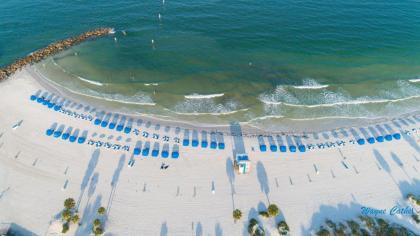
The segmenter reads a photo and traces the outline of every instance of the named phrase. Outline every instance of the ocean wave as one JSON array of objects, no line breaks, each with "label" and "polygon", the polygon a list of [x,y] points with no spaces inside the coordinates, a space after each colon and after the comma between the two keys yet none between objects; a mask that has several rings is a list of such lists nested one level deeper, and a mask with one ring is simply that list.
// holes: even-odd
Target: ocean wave
[{"label": "ocean wave", "polygon": [[157,86],[160,84],[158,83],[144,83],[144,86]]},{"label": "ocean wave", "polygon": [[416,83],[420,82],[420,78],[415,78],[417,79],[410,79],[409,82]]},{"label": "ocean wave", "polygon": [[302,85],[291,86],[296,89],[321,89],[329,87],[329,85],[325,85],[319,84],[316,80],[312,79],[304,79]]},{"label": "ocean wave", "polygon": [[91,84],[98,86],[103,86],[104,84],[100,82],[94,81],[89,80],[79,76],[76,77],[80,79],[80,80],[85,82]]},{"label": "ocean wave", "polygon": [[167,109],[177,114],[188,115],[227,115],[236,113],[242,111],[246,111],[249,109],[241,107],[237,102],[231,100],[226,102],[222,104],[218,103],[211,99],[187,99],[186,101],[180,102],[173,107],[173,109]]},{"label": "ocean wave", "polygon": [[325,107],[341,106],[346,105],[361,105],[365,104],[384,103],[393,103],[412,99],[419,98],[420,98],[420,94],[415,96],[411,96],[403,98],[395,99],[387,99],[367,100],[353,100],[341,102],[332,103],[318,104],[311,105],[299,104],[295,104],[283,102],[265,101],[261,101],[265,104],[270,105],[283,105],[297,107],[306,107],[308,108]]},{"label": "ocean wave", "polygon": [[208,99],[217,97],[221,97],[224,96],[224,93],[216,94],[200,95],[202,94],[193,93],[195,94],[187,95],[183,96],[188,99]]},{"label": "ocean wave", "polygon": [[120,94],[112,94],[102,93],[89,89],[85,89],[82,91],[77,91],[68,87],[70,86],[65,86],[54,81],[50,79],[34,68],[35,72],[45,80],[52,84],[65,90],[73,94],[78,95],[84,96],[96,99],[101,100],[126,104],[138,105],[153,106],[157,104],[153,102],[151,97],[146,94],[139,92],[132,96],[128,96]]}]

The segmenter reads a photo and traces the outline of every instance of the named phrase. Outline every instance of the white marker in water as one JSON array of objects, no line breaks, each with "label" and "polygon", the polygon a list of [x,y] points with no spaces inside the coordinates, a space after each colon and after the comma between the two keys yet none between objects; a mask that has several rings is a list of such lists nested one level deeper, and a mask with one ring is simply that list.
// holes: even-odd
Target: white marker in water
[{"label": "white marker in water", "polygon": [[117,42],[117,38],[115,37],[114,36],[114,41]]},{"label": "white marker in water", "polygon": [[159,12],[158,17],[160,21],[161,19],[161,14]]},{"label": "white marker in water", "polygon": [[165,0],[162,0],[162,4],[164,5],[165,4]]},{"label": "white marker in water", "polygon": [[125,37],[126,35],[126,31],[124,30],[122,30],[122,33]]}]

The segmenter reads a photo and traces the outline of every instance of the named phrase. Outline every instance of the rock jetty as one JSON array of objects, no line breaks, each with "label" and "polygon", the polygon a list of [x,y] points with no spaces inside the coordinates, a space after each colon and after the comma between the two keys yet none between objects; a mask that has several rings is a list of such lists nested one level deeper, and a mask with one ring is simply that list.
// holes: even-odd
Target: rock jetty
[{"label": "rock jetty", "polygon": [[99,28],[89,31],[85,32],[77,36],[68,38],[51,44],[30,54],[25,57],[21,58],[10,64],[0,69],[0,81],[7,79],[10,76],[27,65],[31,65],[40,61],[48,57],[56,54],[70,47],[81,43],[85,41],[104,36],[111,34],[115,31],[111,28]]}]

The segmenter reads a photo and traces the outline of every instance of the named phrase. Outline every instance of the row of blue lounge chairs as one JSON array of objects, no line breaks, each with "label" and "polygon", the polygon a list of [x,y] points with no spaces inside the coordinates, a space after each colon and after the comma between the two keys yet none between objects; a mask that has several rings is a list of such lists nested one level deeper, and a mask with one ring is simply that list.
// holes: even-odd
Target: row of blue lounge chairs
[{"label": "row of blue lounge chairs", "polygon": [[112,121],[110,121],[112,114],[110,113],[106,113],[108,114],[103,114],[96,117],[93,121],[94,125],[100,126],[104,128],[107,127],[112,130],[115,129],[116,131],[123,132],[127,134],[129,134],[132,130],[133,120],[132,118],[128,119],[124,116],[123,115],[120,119],[118,115],[115,115]]},{"label": "row of blue lounge chairs", "polygon": [[[158,141],[154,143],[152,150],[151,149],[149,141],[145,141],[143,149],[141,146],[141,141],[138,141],[134,149],[133,154],[136,156],[141,155],[146,157],[150,154],[151,154],[152,157],[158,157],[160,152],[161,157],[164,158],[168,158],[169,156],[169,143],[165,143],[163,146],[161,152],[160,149]],[[171,158],[176,159],[179,157],[179,148],[177,144],[174,144],[172,150],[171,154]],[[151,153],[150,153],[150,149],[151,151]]]},{"label": "row of blue lounge chairs", "polygon": [[51,136],[56,138],[60,138],[60,136],[62,140],[68,140],[73,143],[77,141],[77,143],[82,144],[86,142],[88,131],[83,131],[80,135],[80,130],[78,129],[73,130],[73,128],[71,127],[67,127],[67,130],[64,124],[59,126],[55,122],[51,127],[47,129],[45,133],[47,136]]},{"label": "row of blue lounge chairs", "polygon": [[51,109],[58,111],[62,108],[63,102],[63,101],[58,102],[58,101],[53,102],[52,100],[53,96],[51,95],[47,97],[40,94],[40,91],[37,92],[37,93],[30,96],[30,100],[33,101],[34,101],[46,106]]},{"label": "row of blue lounge chairs", "polygon": [[[198,147],[200,144],[201,148],[205,148],[209,147],[212,149],[217,149],[217,148],[221,150],[225,149],[225,145],[223,135],[222,133],[211,132],[210,135],[210,144],[209,146],[209,141],[207,139],[207,132],[202,130],[201,135],[202,135],[201,146],[198,138],[198,132],[194,130],[192,135],[191,144],[192,147]],[[190,139],[189,130],[185,130],[184,134],[183,143],[182,141],[183,146],[189,146],[190,144]]]},{"label": "row of blue lounge chairs", "polygon": [[366,138],[367,139],[361,138],[357,139],[357,143],[360,145],[364,145],[366,142],[370,144],[375,144],[373,143],[378,142],[380,143],[386,141],[392,141],[393,139],[398,140],[402,139],[401,138],[401,134],[399,133],[395,133],[393,134],[389,134],[383,135],[385,136],[380,135],[375,138],[374,137],[370,137]]}]

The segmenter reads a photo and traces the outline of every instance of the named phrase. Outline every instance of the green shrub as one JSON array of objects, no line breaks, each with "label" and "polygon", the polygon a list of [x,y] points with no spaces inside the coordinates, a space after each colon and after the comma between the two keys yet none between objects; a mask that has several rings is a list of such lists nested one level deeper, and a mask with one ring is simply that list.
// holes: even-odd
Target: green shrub
[{"label": "green shrub", "polygon": [[270,217],[269,213],[265,211],[261,211],[260,210],[259,215],[263,217],[268,218]]},{"label": "green shrub", "polygon": [[64,207],[67,209],[71,209],[75,207],[75,200],[72,198],[67,198],[64,202]]},{"label": "green shrub", "polygon": [[330,236],[330,235],[329,231],[322,226],[321,225],[320,230],[315,234],[318,236]]},{"label": "green shrub", "polygon": [[235,209],[232,214],[233,214],[233,217],[236,223],[237,220],[240,220],[242,216],[242,212],[238,209]]},{"label": "green shrub", "polygon": [[289,228],[286,222],[285,221],[281,221],[277,224],[277,228],[278,230],[280,235],[287,235],[289,232]]},{"label": "green shrub", "polygon": [[103,215],[105,214],[106,210],[104,207],[100,207],[99,209],[98,207],[98,214]]},{"label": "green shrub", "polygon": [[70,220],[72,216],[72,214],[70,210],[69,209],[65,209],[62,213],[62,217],[63,221],[67,221],[66,222],[70,221]]}]

